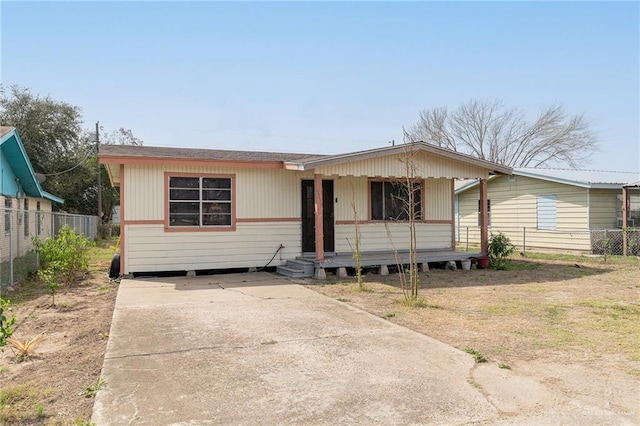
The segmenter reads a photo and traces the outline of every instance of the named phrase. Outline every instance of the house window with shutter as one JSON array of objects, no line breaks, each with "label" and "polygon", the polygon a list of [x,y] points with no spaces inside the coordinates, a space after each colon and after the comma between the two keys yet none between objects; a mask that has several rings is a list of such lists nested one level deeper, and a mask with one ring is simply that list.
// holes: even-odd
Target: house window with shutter
[{"label": "house window with shutter", "polygon": [[547,230],[556,230],[557,212],[557,200],[556,195],[538,195],[536,202],[537,228]]}]

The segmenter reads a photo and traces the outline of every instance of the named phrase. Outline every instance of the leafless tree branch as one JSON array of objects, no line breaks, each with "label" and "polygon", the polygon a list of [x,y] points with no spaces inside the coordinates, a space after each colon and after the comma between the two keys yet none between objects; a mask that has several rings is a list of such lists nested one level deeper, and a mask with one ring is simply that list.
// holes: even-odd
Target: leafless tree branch
[{"label": "leafless tree branch", "polygon": [[505,106],[500,100],[472,100],[451,111],[446,108],[426,109],[420,112],[417,123],[406,132],[411,141],[422,141],[453,150],[473,155],[479,158],[514,167],[534,167],[560,165],[565,165],[575,168],[583,166],[588,163],[592,154],[598,150],[598,140],[584,115],[568,116],[561,105],[552,105],[543,109],[532,121],[528,121],[524,113],[518,108]]}]

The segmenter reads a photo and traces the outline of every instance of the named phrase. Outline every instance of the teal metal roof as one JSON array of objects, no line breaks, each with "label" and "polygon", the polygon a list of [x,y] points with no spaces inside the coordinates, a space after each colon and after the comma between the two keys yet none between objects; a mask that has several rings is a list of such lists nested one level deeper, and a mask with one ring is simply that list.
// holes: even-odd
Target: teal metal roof
[{"label": "teal metal roof", "polygon": [[11,127],[2,127],[0,130],[0,148],[2,152],[2,156],[5,157],[13,173],[19,181],[19,183],[26,195],[30,197],[44,198],[57,203],[63,204],[64,200],[43,190],[35,175],[33,168],[25,150],[17,130]]}]

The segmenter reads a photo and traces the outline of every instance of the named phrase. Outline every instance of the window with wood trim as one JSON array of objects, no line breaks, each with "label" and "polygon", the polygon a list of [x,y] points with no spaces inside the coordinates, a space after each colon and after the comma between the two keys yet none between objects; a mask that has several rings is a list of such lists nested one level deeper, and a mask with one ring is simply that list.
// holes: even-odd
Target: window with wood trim
[{"label": "window with wood trim", "polygon": [[232,179],[228,177],[213,177],[169,176],[169,227],[231,227],[234,222],[232,204]]},{"label": "window with wood trim", "polygon": [[422,181],[413,183],[410,187],[406,182],[398,181],[370,181],[370,202],[371,220],[379,220],[406,221],[409,219],[408,212],[412,210],[409,205],[409,190],[413,191],[413,215],[414,220],[422,220]]}]

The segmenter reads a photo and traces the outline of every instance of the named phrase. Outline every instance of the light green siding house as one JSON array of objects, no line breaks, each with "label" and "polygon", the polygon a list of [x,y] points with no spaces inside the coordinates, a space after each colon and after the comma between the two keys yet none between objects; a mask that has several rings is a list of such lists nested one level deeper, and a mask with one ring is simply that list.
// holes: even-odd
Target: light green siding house
[{"label": "light green siding house", "polygon": [[[589,252],[594,250],[594,235],[602,235],[604,230],[614,230],[622,227],[622,187],[640,179],[640,173],[613,172],[559,169],[514,169],[512,176],[496,176],[488,180],[489,220],[490,232],[503,232],[520,248],[535,248]],[[479,198],[475,180],[456,189],[458,241],[462,246],[468,242],[474,244],[478,243],[478,210]],[[640,227],[640,190],[636,187],[629,187],[627,191],[627,223],[629,227]]]}]

